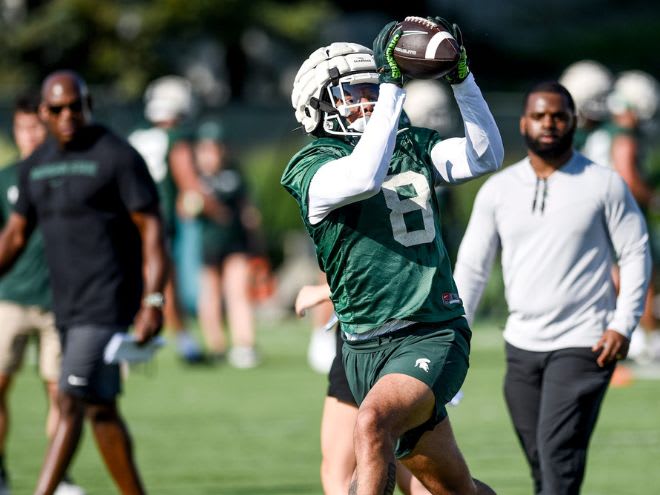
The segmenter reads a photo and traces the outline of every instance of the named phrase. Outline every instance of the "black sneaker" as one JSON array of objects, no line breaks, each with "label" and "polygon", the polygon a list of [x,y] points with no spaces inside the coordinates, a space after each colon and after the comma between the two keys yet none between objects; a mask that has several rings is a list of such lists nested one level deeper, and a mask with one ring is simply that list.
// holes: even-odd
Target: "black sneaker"
[{"label": "black sneaker", "polygon": [[11,495],[11,492],[9,488],[9,479],[7,471],[4,466],[0,466],[0,495]]}]

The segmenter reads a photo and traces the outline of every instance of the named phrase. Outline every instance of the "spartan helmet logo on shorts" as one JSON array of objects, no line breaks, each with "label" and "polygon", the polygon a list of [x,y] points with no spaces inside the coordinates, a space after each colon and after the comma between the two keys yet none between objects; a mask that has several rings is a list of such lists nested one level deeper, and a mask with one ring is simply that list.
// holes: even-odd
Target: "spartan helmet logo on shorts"
[{"label": "spartan helmet logo on shorts", "polygon": [[417,367],[423,370],[428,373],[429,371],[429,367],[430,359],[424,358],[418,358],[415,363],[415,367]]}]

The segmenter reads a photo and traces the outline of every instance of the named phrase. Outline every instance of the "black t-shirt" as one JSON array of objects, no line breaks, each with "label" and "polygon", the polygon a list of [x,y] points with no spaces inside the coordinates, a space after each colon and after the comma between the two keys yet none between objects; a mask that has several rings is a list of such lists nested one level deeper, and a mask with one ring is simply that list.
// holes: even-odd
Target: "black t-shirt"
[{"label": "black t-shirt", "polygon": [[38,222],[44,238],[46,256],[51,273],[54,309],[58,327],[82,324],[130,325],[140,305],[142,290],[142,259],[140,234],[130,216],[131,212],[152,211],[159,206],[156,187],[141,156],[126,142],[102,126],[92,125],[73,144],[62,150],[54,139],[50,138],[19,166],[19,197],[14,210],[32,222]]}]

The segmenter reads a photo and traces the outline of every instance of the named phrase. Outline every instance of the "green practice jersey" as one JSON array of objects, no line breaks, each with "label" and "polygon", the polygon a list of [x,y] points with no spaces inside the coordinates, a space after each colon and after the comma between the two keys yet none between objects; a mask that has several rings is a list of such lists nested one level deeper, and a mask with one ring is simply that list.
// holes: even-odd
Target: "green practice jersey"
[{"label": "green practice jersey", "polygon": [[[37,228],[32,234],[24,251],[9,272],[0,277],[0,300],[9,301],[22,305],[31,306],[38,306],[44,309],[51,309],[51,292],[49,272],[44,254],[43,241],[41,234]],[[4,226],[13,209],[13,205],[18,198],[17,175],[17,165],[13,164],[0,170],[0,209],[1,221]]]},{"label": "green practice jersey", "polygon": [[399,133],[387,175],[378,195],[337,208],[315,226],[308,222],[308,192],[311,180],[319,168],[328,162],[350,154],[354,148],[342,140],[330,138],[320,138],[309,144],[293,157],[282,176],[282,184],[298,203],[306,229],[314,241],[320,269],[326,272],[333,304],[346,333],[363,333],[395,320],[426,322],[444,321],[465,314],[452,277],[450,262],[441,237],[438,201],[433,191],[435,173],[429,151],[441,139],[435,131],[419,128],[409,128]]}]

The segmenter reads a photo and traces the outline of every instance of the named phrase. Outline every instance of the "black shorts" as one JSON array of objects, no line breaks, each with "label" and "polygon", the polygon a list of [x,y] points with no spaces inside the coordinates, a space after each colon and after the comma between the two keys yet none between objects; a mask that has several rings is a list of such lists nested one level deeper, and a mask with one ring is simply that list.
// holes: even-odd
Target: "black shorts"
[{"label": "black shorts", "polygon": [[228,245],[221,249],[203,247],[202,254],[202,264],[206,266],[219,266],[223,264],[226,258],[233,254],[240,253],[247,253],[248,251],[247,245],[242,243],[232,243],[234,244]]},{"label": "black shorts", "polygon": [[343,362],[342,348],[343,340],[341,337],[341,331],[337,325],[335,331],[336,349],[336,353],[329,372],[328,377],[329,382],[327,396],[335,398],[340,401],[357,407],[357,404],[353,396],[349,386]]},{"label": "black shorts", "polygon": [[121,391],[120,371],[118,364],[108,365],[103,360],[104,350],[111,337],[118,332],[126,332],[126,327],[87,324],[68,327],[60,329],[63,350],[61,375],[59,385],[60,390],[90,402],[109,402],[114,401]]}]

